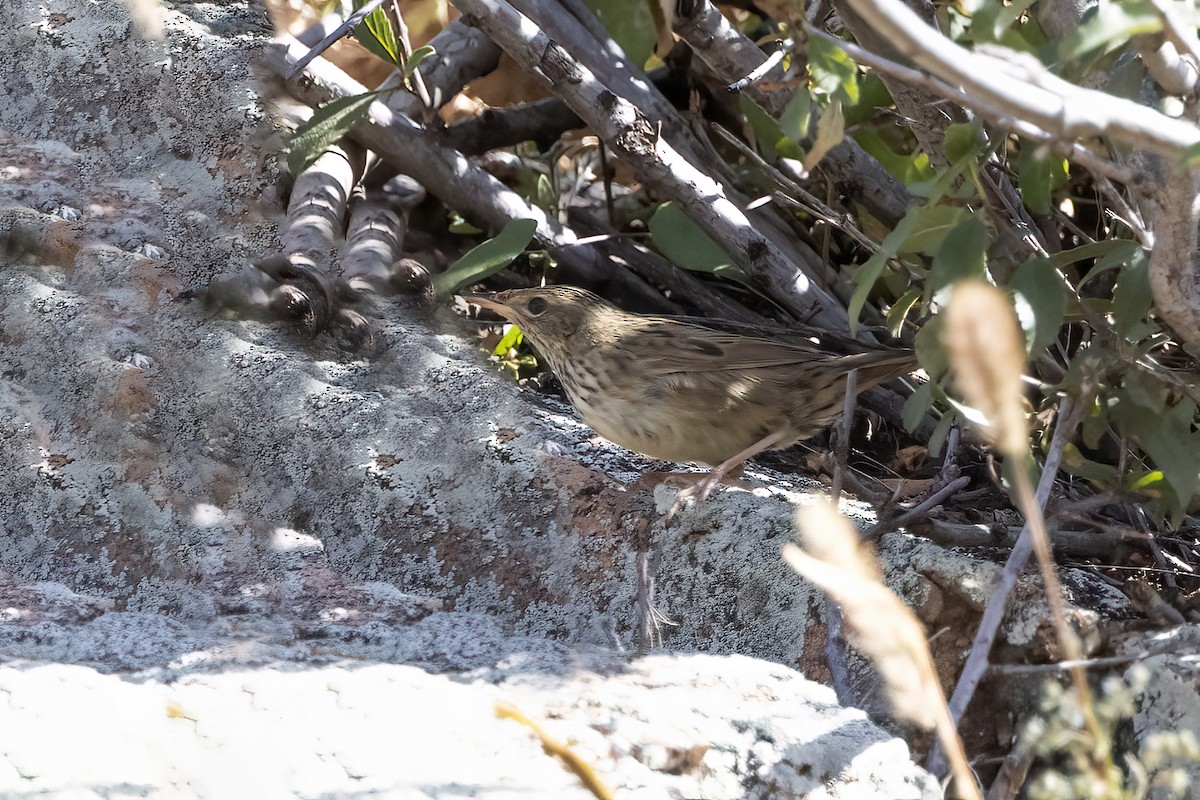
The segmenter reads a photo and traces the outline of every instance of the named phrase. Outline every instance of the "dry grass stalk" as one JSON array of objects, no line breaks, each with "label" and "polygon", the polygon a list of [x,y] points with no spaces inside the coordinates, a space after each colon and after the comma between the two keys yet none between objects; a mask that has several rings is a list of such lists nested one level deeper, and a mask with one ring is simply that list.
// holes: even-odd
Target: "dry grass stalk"
[{"label": "dry grass stalk", "polygon": [[855,645],[872,660],[883,679],[894,714],[928,730],[934,728],[950,758],[951,771],[962,797],[983,798],[946,704],[927,643],[925,630],[911,610],[884,584],[876,560],[846,520],[825,502],[818,502],[797,511],[797,523],[807,552],[793,545],[784,546],[783,557],[793,569],[827,593],[840,606]]},{"label": "dry grass stalk", "polygon": [[557,757],[570,771],[576,775],[587,790],[598,800],[613,800],[613,793],[600,779],[591,766],[576,754],[565,744],[552,738],[538,725],[509,703],[497,702],[495,706],[495,715],[502,719],[511,719],[529,728],[538,738],[546,754]]},{"label": "dry grass stalk", "polygon": [[[1056,571],[1044,517],[1026,468],[1029,454],[1021,377],[1025,362],[1024,342],[1013,309],[1001,290],[982,281],[965,281],[955,286],[946,315],[944,338],[956,387],[970,404],[984,413],[991,423],[990,432],[999,448],[1010,459],[1017,502],[1027,520],[1060,646],[1068,662],[1083,659],[1083,649],[1078,637],[1067,621],[1061,586]],[[1094,742],[1104,741],[1093,711],[1086,673],[1082,667],[1074,667],[1070,673],[1087,728]]]},{"label": "dry grass stalk", "polygon": [[954,384],[970,405],[982,412],[991,424],[989,432],[1004,453],[1015,458],[1027,452],[1027,436],[1022,397],[1021,377],[1025,363],[1025,349],[1016,318],[1009,303],[1000,290],[982,281],[968,281],[956,285],[946,315],[944,341],[954,373]]}]

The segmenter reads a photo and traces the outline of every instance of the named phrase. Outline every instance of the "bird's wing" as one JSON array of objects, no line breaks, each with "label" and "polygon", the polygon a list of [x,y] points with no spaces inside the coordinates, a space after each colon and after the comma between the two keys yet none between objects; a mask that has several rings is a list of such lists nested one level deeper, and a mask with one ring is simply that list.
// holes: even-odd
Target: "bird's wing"
[{"label": "bird's wing", "polygon": [[902,367],[913,360],[910,351],[860,345],[860,351],[851,355],[837,355],[800,336],[783,334],[772,338],[721,331],[702,325],[672,320],[668,323],[650,319],[628,334],[637,337],[637,359],[640,367],[650,374],[663,375],[693,372],[739,371],[812,364],[838,362],[839,372],[893,362],[902,375]]},{"label": "bird's wing", "polygon": [[796,323],[786,326],[766,323],[758,324],[719,319],[683,316],[658,316],[648,318],[653,321],[671,321],[710,331],[768,339],[789,343],[798,343],[802,346],[815,345],[821,350],[832,354],[847,355],[878,350],[879,346],[856,339],[848,334]]}]

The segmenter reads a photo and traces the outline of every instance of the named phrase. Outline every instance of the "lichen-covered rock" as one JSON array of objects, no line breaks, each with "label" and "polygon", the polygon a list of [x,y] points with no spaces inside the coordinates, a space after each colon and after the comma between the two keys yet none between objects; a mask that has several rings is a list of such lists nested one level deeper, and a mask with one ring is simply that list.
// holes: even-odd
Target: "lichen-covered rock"
[{"label": "lichen-covered rock", "polygon": [[[672,645],[721,653],[746,652],[795,664],[803,646],[803,608],[814,592],[783,570],[777,551],[792,529],[787,505],[733,492],[668,530],[646,490],[625,491],[647,463],[592,439],[563,406],[529,399],[489,372],[459,323],[408,300],[380,306],[370,359],[262,323],[216,318],[191,295],[275,248],[279,136],[256,88],[251,64],[271,29],[258,3],[166,4],[164,41],[141,39],[120,3],[39,4],[22,0],[0,10],[9,39],[0,58],[0,329],[4,378],[0,386],[0,657],[18,664],[0,671],[5,733],[0,733],[0,793],[89,791],[103,797],[133,785],[146,795],[225,797],[377,791],[443,797],[457,785],[475,796],[581,797],[579,781],[542,750],[527,728],[494,718],[493,702],[508,699],[582,752],[610,781],[639,796],[932,797],[930,779],[910,762],[906,747],[788,668],[745,659],[627,658],[637,634],[637,557],[653,550],[660,569],[658,603],[680,624]],[[61,754],[77,746],[94,756],[66,769]]]},{"label": "lichen-covered rock", "polygon": [[[21,662],[0,672],[0,793],[144,786],[146,791],[218,797],[377,791],[448,797],[464,760],[484,759],[463,794],[530,797],[579,795],[578,782],[518,724],[494,720],[492,703],[506,699],[578,749],[629,796],[918,798],[935,791],[904,746],[800,676],[824,670],[820,595],[783,566],[779,549],[794,536],[791,504],[805,498],[777,487],[727,491],[668,522],[661,515],[673,494],[636,481],[655,465],[596,439],[561,403],[522,394],[490,371],[454,316],[407,299],[378,304],[369,358],[282,327],[217,317],[193,296],[277,249],[279,132],[251,68],[271,29],[259,2],[164,4],[165,40],[140,38],[121,3],[10,1],[0,7],[7,45],[0,53],[0,641],[0,659]],[[934,548],[896,536],[886,542],[889,578],[938,621],[948,605]],[[629,657],[642,637],[649,575],[668,650],[762,658]],[[72,742],[92,748],[96,769],[53,769]],[[217,768],[219,755],[245,746],[248,771]],[[66,728],[75,739],[43,739]]]},{"label": "lichen-covered rock", "polygon": [[[482,670],[453,679],[400,664],[278,666],[210,672],[156,671],[133,680],[67,664],[0,671],[0,708],[7,722],[0,731],[0,793],[57,796],[128,796],[132,786],[141,797],[315,797],[372,795],[409,798],[593,798],[565,763],[545,752],[534,730],[496,713],[501,705],[537,722],[546,737],[564,746],[618,796],[638,798],[935,800],[941,793],[932,778],[907,760],[907,748],[869,722],[862,712],[838,707],[830,691],[781,666],[743,657],[657,656],[624,663],[601,653],[578,653],[551,666],[545,659],[512,659],[502,668]],[[88,758],[63,758],[64,753],[84,753]]]}]

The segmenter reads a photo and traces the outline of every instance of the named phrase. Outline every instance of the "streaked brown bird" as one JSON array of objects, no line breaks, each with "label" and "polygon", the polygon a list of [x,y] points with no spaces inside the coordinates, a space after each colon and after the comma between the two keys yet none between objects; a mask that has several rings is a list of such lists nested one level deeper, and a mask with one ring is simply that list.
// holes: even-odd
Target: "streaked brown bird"
[{"label": "streaked brown bird", "polygon": [[521,328],[557,376],[584,422],[604,437],[623,447],[661,460],[703,463],[714,467],[707,478],[679,495],[671,513],[690,495],[702,500],[726,477],[735,477],[744,461],[767,450],[781,449],[815,434],[836,420],[842,412],[848,373],[857,369],[856,386],[859,392],[911,372],[918,367],[911,351],[865,344],[845,337],[822,334],[822,344],[796,332],[723,320],[641,315],[625,312],[588,291],[566,285],[507,291],[492,295],[464,295],[465,301],[494,311]]}]

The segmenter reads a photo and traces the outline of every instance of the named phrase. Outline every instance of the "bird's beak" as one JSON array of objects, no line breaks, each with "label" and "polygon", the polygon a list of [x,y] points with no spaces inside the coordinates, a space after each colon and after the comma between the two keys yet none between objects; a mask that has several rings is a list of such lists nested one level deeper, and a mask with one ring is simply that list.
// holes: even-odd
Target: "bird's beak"
[{"label": "bird's beak", "polygon": [[459,296],[468,303],[497,313],[504,316],[507,309],[506,305],[496,300],[492,294],[460,294]]},{"label": "bird's beak", "polygon": [[493,311],[499,314],[504,313],[506,306],[501,302],[496,299],[496,295],[490,294],[461,294],[460,297],[470,303],[470,305],[488,309],[488,311]]}]

